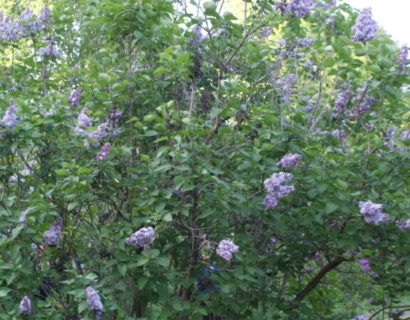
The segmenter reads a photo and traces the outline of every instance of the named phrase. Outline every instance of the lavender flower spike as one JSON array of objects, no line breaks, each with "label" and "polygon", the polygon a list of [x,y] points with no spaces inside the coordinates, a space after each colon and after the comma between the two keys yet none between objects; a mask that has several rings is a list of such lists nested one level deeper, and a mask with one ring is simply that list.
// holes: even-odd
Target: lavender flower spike
[{"label": "lavender flower spike", "polygon": [[49,230],[43,233],[43,237],[45,242],[48,246],[56,247],[58,246],[61,239],[61,236],[63,221],[61,217],[60,217],[56,219],[56,221],[50,226]]},{"label": "lavender flower spike", "polygon": [[78,89],[73,90],[68,100],[69,104],[73,107],[77,107],[79,103],[80,99],[80,97],[82,90],[81,88],[76,88]]},{"label": "lavender flower spike", "polygon": [[352,27],[352,31],[354,34],[351,39],[356,42],[365,42],[370,41],[374,39],[378,28],[376,22],[372,18],[372,13],[371,8],[364,8],[361,12],[355,23],[356,24]]},{"label": "lavender flower spike", "polygon": [[97,154],[96,159],[97,161],[101,161],[102,160],[107,156],[108,156],[110,149],[111,146],[110,143],[105,143],[100,152]]},{"label": "lavender flower spike", "polygon": [[154,236],[154,231],[152,227],[144,227],[146,228],[142,228],[133,234],[132,233],[131,237],[125,239],[125,242],[133,246],[139,246],[144,248],[144,249],[148,248],[150,244],[152,244]]},{"label": "lavender flower spike", "polygon": [[217,254],[224,259],[228,261],[231,260],[232,256],[232,253],[237,252],[238,252],[239,247],[236,245],[230,240],[225,239],[220,242],[216,251]]},{"label": "lavender flower spike", "polygon": [[102,304],[101,299],[97,291],[91,287],[87,287],[86,289],[86,293],[88,308],[89,310],[104,311],[103,305]]},{"label": "lavender flower spike", "polygon": [[301,156],[297,154],[289,154],[285,156],[280,160],[280,161],[276,163],[276,165],[281,166],[285,169],[287,169],[294,166],[298,163],[301,158]]},{"label": "lavender flower spike", "polygon": [[26,315],[30,315],[31,313],[31,301],[28,296],[26,296],[21,300],[19,308],[20,313]]}]

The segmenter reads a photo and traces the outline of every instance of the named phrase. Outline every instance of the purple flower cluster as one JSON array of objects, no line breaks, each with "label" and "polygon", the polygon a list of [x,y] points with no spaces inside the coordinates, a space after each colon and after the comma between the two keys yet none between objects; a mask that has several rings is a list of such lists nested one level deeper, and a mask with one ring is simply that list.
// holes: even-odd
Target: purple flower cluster
[{"label": "purple flower cluster", "polygon": [[350,96],[350,91],[345,91],[341,93],[340,93],[335,102],[334,109],[338,110],[336,111],[339,112],[345,112],[347,103],[348,103]]},{"label": "purple flower cluster", "polygon": [[389,218],[390,218],[388,214],[385,214],[381,213],[382,208],[383,210],[383,205],[374,203],[370,201],[362,202],[363,201],[359,202],[360,212],[364,217],[366,222],[368,223],[372,223],[377,225],[388,222]]},{"label": "purple flower cluster", "polygon": [[306,267],[304,270],[305,273],[310,274],[314,271],[314,269],[310,267]]},{"label": "purple flower cluster", "polygon": [[119,108],[113,107],[115,108],[112,108],[108,116],[106,121],[108,125],[108,126],[112,127],[118,124],[123,114],[124,113],[117,109]]},{"label": "purple flower cluster", "polygon": [[26,215],[32,211],[29,209],[25,209],[27,210],[24,210],[21,214],[19,218],[19,222],[22,224],[24,225],[22,226],[27,226],[27,224]]},{"label": "purple flower cluster", "polygon": [[21,301],[19,306],[19,310],[21,314],[28,315],[30,315],[32,310],[31,309],[31,301],[28,296],[25,296]]},{"label": "purple flower cluster", "polygon": [[50,16],[50,12],[48,6],[44,6],[36,17],[34,14],[28,7],[22,13],[18,19],[18,21],[13,21],[10,16],[4,16],[3,12],[0,11],[0,41],[4,40],[13,41],[17,41],[31,34],[39,32],[45,29],[51,21]]},{"label": "purple flower cluster", "polygon": [[264,204],[267,209],[276,207],[278,203],[278,199],[286,196],[295,190],[294,186],[283,185],[285,182],[292,179],[293,175],[290,173],[279,172],[281,173],[275,173],[269,178],[264,181],[265,188],[268,193],[264,200]]},{"label": "purple flower cluster", "polygon": [[61,239],[61,235],[63,223],[63,221],[61,217],[60,217],[56,219],[56,220],[49,228],[49,230],[44,232],[43,236],[45,243],[49,246],[56,247],[58,246]]},{"label": "purple flower cluster", "polygon": [[408,60],[408,49],[407,45],[403,45],[401,49],[400,53],[397,60],[397,65],[400,70],[400,74],[402,75],[406,75],[408,72],[406,69],[406,67],[409,61]]},{"label": "purple flower cluster", "polygon": [[270,27],[264,27],[262,30],[263,37],[266,38],[270,36],[271,34],[272,36],[272,28]]},{"label": "purple flower cluster", "polygon": [[400,220],[395,221],[396,226],[402,231],[405,231],[410,229],[410,219],[409,219],[405,221],[398,221]]},{"label": "purple flower cluster", "polygon": [[88,110],[87,108],[83,108],[80,113],[78,117],[78,121],[77,123],[79,128],[84,127],[91,127],[92,125],[89,117],[88,116]]},{"label": "purple flower cluster", "polygon": [[326,9],[324,10],[330,9],[336,6],[337,2],[337,0],[330,0],[329,2],[325,2],[319,6],[324,9]]},{"label": "purple flower cluster", "polygon": [[299,38],[299,36],[296,40],[296,45],[297,45],[304,48],[308,47],[314,42],[314,38],[309,37],[305,38]]},{"label": "purple flower cluster", "polygon": [[[0,121],[0,130],[2,130],[6,129],[9,131],[13,129],[20,117],[16,115],[16,105],[13,99],[10,100],[10,105],[7,109],[3,117]],[[4,137],[7,133],[3,132],[0,132],[0,137]]]},{"label": "purple flower cluster", "polygon": [[300,161],[301,157],[299,154],[291,154],[293,153],[286,155],[283,157],[282,157],[280,161],[275,164],[282,167],[285,169],[287,169],[294,166]]},{"label": "purple flower cluster", "polygon": [[54,40],[49,41],[45,42],[48,43],[48,46],[40,48],[39,51],[39,55],[42,57],[50,57],[61,58],[62,56],[62,55],[59,51]]},{"label": "purple flower cluster", "polygon": [[352,27],[352,31],[354,34],[351,39],[356,42],[365,42],[370,41],[374,39],[378,28],[376,22],[372,19],[372,15],[371,8],[364,8],[361,12],[355,23],[356,24]]},{"label": "purple flower cluster", "polygon": [[76,88],[78,89],[73,90],[68,100],[69,104],[73,107],[77,107],[80,101],[80,97],[82,90],[81,88]]},{"label": "purple flower cluster", "polygon": [[106,157],[108,156],[110,150],[111,144],[109,143],[105,143],[100,152],[97,154],[96,159],[97,161],[101,161],[102,160]]},{"label": "purple flower cluster", "polygon": [[371,272],[370,260],[368,259],[361,259],[360,258],[359,263],[362,267],[363,270],[367,272]]},{"label": "purple flower cluster", "polygon": [[364,315],[359,315],[361,316],[357,316],[354,318],[350,320],[368,320],[368,317]]},{"label": "purple flower cluster", "polygon": [[280,10],[284,13],[292,13],[296,15],[296,16],[300,18],[304,18],[306,15],[310,13],[310,9],[313,5],[313,1],[311,0],[291,0],[290,2],[282,1],[277,1],[275,4],[275,8]]},{"label": "purple flower cluster", "polygon": [[142,228],[133,234],[132,233],[131,237],[125,239],[125,242],[130,245],[144,247],[142,248],[146,249],[152,244],[154,236],[154,232],[153,228],[149,226],[149,227]]},{"label": "purple flower cluster", "polygon": [[344,130],[335,129],[335,130],[330,131],[322,130],[319,128],[317,128],[314,133],[316,135],[330,135],[334,137],[335,138],[342,140],[346,140],[347,138],[345,133]]},{"label": "purple flower cluster", "polygon": [[85,291],[86,296],[87,300],[88,308],[89,310],[104,311],[103,305],[101,301],[101,299],[97,291],[91,287],[87,287]]},{"label": "purple flower cluster", "polygon": [[281,96],[284,101],[287,102],[291,101],[290,96],[292,94],[293,90],[293,85],[297,80],[297,76],[294,74],[287,74],[284,79],[285,80],[279,80],[275,81],[275,86],[280,89],[281,93]]},{"label": "purple flower cluster", "polygon": [[206,37],[200,24],[196,24],[192,29],[192,31],[191,32],[195,35],[189,39],[189,42],[194,45],[197,45],[201,43],[205,40]]},{"label": "purple flower cluster", "polygon": [[351,112],[351,116],[354,118],[358,118],[364,113],[370,110],[372,105],[377,100],[371,95],[366,93],[367,88],[364,86],[358,89],[357,88],[358,95],[352,99],[352,102],[356,105],[352,108]]},{"label": "purple flower cluster", "polygon": [[228,261],[231,260],[232,256],[232,253],[238,252],[239,248],[238,246],[234,244],[231,240],[225,239],[220,242],[217,248],[216,252],[219,256]]}]

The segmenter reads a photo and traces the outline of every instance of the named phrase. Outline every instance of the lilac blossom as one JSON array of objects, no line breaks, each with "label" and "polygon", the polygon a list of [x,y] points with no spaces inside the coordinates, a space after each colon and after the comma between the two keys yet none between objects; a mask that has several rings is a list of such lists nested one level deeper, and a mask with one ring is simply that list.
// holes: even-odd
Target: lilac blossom
[{"label": "lilac blossom", "polygon": [[262,30],[263,37],[266,38],[270,36],[271,34],[272,36],[272,28],[270,27],[264,27]]},{"label": "lilac blossom", "polygon": [[336,130],[331,131],[330,134],[331,135],[335,138],[342,140],[346,140],[347,138],[345,133],[344,130],[334,129]]},{"label": "lilac blossom", "polygon": [[11,99],[10,102],[9,108],[7,109],[5,114],[0,122],[0,124],[4,125],[9,128],[7,129],[12,129],[15,127],[16,123],[19,118],[16,114],[16,105],[13,99]]},{"label": "lilac blossom", "polygon": [[92,125],[89,117],[88,116],[88,110],[87,108],[83,108],[80,113],[78,117],[77,125],[80,127],[91,127]]},{"label": "lilac blossom", "polygon": [[32,311],[31,308],[31,301],[28,296],[25,296],[21,301],[19,306],[19,310],[21,314],[28,315],[30,315]]},{"label": "lilac blossom", "polygon": [[60,217],[55,220],[55,221],[49,228],[49,230],[44,232],[43,236],[45,243],[49,246],[56,247],[58,246],[61,239],[61,236],[63,221],[61,217]]},{"label": "lilac blossom", "polygon": [[88,308],[89,310],[104,311],[104,308],[99,295],[97,291],[91,287],[87,287],[85,291],[87,291],[85,293],[86,295]]},{"label": "lilac blossom", "polygon": [[376,22],[372,18],[372,13],[371,8],[364,8],[361,12],[355,23],[356,24],[352,27],[352,31],[354,34],[351,39],[356,42],[365,42],[370,41],[374,39],[378,28]]},{"label": "lilac blossom", "polygon": [[371,305],[375,305],[376,303],[375,299],[373,297],[369,299],[369,304]]},{"label": "lilac blossom", "polygon": [[359,315],[361,316],[357,316],[354,318],[350,320],[369,320],[367,316],[363,315]]},{"label": "lilac blossom", "polygon": [[295,190],[294,186],[283,185],[285,182],[293,178],[293,174],[281,172],[274,174],[269,178],[264,181],[265,188],[268,194],[265,198],[263,203],[267,209],[276,207],[278,203],[278,199],[286,196]]},{"label": "lilac blossom", "polygon": [[130,245],[143,247],[145,249],[149,248],[149,247],[153,242],[154,234],[154,230],[153,228],[149,226],[149,227],[142,228],[133,234],[132,233],[131,237],[125,239],[125,242]]},{"label": "lilac blossom", "polygon": [[[106,122],[101,124],[97,127],[97,130],[91,132],[87,132],[86,131],[85,136],[95,140],[97,140],[97,141],[97,142],[91,144],[95,147],[97,147],[101,144],[98,142],[99,141],[102,139],[105,134],[106,129],[108,128],[108,124]],[[90,143],[86,142],[86,146],[90,145],[88,144]]]},{"label": "lilac blossom", "polygon": [[378,278],[380,276],[376,273],[372,273],[371,275],[370,273],[370,277],[374,280]]},{"label": "lilac blossom", "polygon": [[364,113],[370,110],[372,105],[376,100],[372,95],[368,94],[366,94],[367,89],[364,85],[363,87],[358,89],[357,92],[358,92],[358,96],[354,97],[351,102],[355,103],[355,105],[352,109],[352,115],[354,118],[358,118]]},{"label": "lilac blossom", "polygon": [[21,214],[19,218],[19,222],[24,226],[26,227],[27,225],[26,215],[32,211],[29,209],[25,209],[27,210],[24,210]]},{"label": "lilac blossom", "polygon": [[189,39],[189,42],[192,44],[197,45],[201,43],[206,39],[205,35],[202,30],[203,30],[200,24],[196,24],[192,29],[192,31],[191,32],[195,35]]},{"label": "lilac blossom", "polygon": [[39,31],[40,31],[47,27],[47,26],[51,21],[51,14],[49,9],[48,4],[44,4],[46,5],[42,8],[37,16],[37,20],[41,26]]},{"label": "lilac blossom", "polygon": [[50,40],[52,41],[46,41],[48,42],[48,46],[40,48],[39,51],[39,55],[42,57],[50,57],[61,58],[62,56],[62,55],[57,48],[56,44],[54,40]]},{"label": "lilac blossom", "polygon": [[377,225],[388,222],[389,218],[390,218],[388,214],[385,214],[381,213],[382,208],[383,210],[383,205],[374,203],[370,201],[362,202],[363,201],[359,202],[360,212],[364,217],[366,222],[368,223],[372,223]]},{"label": "lilac blossom", "polygon": [[396,226],[402,231],[405,231],[410,229],[410,219],[409,219],[405,221],[398,221],[400,220],[395,221]]},{"label": "lilac blossom", "polygon": [[397,65],[400,71],[399,74],[404,75],[405,75],[409,72],[406,69],[406,67],[409,61],[408,60],[408,49],[407,45],[403,45],[401,49],[400,53],[397,60]]},{"label": "lilac blossom", "polygon": [[314,269],[310,267],[306,267],[304,270],[305,273],[310,274],[314,271]]},{"label": "lilac blossom", "polygon": [[73,107],[77,107],[79,103],[80,99],[80,97],[82,90],[81,88],[76,88],[78,89],[73,90],[68,100],[69,104]]},{"label": "lilac blossom", "polygon": [[275,208],[277,206],[278,202],[277,198],[272,194],[268,194],[264,199],[263,203],[266,209],[273,208]]},{"label": "lilac blossom", "polygon": [[308,38],[297,38],[296,41],[296,45],[297,45],[304,48],[309,47],[314,41],[314,39],[310,37],[306,37]]},{"label": "lilac blossom", "polygon": [[350,96],[350,91],[345,91],[341,93],[340,93],[335,102],[334,109],[335,109],[339,112],[344,112],[345,110],[345,108],[349,100]]},{"label": "lilac blossom", "polygon": [[292,153],[282,157],[280,161],[275,164],[282,167],[285,169],[287,169],[294,166],[300,161],[301,157],[299,154],[292,154]]},{"label": "lilac blossom", "polygon": [[124,113],[117,108],[115,107],[113,108],[112,108],[107,118],[106,122],[109,127],[113,127],[113,126],[118,124],[120,120]]},{"label": "lilac blossom", "polygon": [[232,256],[232,253],[238,252],[239,248],[238,246],[234,244],[231,240],[225,239],[220,242],[217,248],[216,252],[219,256],[228,261],[231,260]]},{"label": "lilac blossom", "polygon": [[20,40],[23,36],[25,31],[21,24],[17,22],[12,21],[12,20],[10,16],[4,17],[2,13],[1,15],[0,28],[0,40],[16,41]]},{"label": "lilac blossom", "polygon": [[371,270],[370,261],[371,260],[367,259],[364,258],[359,260],[359,264],[361,265],[363,270],[367,272],[370,272]]},{"label": "lilac blossom", "polygon": [[296,15],[296,16],[300,18],[304,18],[306,15],[310,13],[310,9],[313,5],[313,1],[311,0],[292,0],[288,3],[284,2],[279,2],[277,1],[275,5],[277,9],[279,9],[285,13],[292,13]]},{"label": "lilac blossom", "polygon": [[100,152],[97,154],[96,159],[97,161],[101,161],[102,160],[106,157],[108,156],[110,149],[111,146],[110,143],[105,143]]}]

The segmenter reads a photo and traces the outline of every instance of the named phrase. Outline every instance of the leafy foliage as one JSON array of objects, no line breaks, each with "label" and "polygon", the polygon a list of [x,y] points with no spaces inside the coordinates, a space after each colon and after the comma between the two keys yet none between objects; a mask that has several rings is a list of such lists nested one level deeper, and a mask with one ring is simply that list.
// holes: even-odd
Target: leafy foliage
[{"label": "leafy foliage", "polygon": [[[333,1],[243,1],[243,11],[235,14],[225,10],[221,2],[189,3],[164,0],[92,0],[68,1],[56,0],[50,5],[51,23],[17,39],[0,37],[1,68],[0,197],[0,296],[0,318],[79,319],[349,319],[365,313],[373,319],[409,308],[398,300],[409,288],[408,222],[410,169],[407,49],[398,49],[393,41],[379,32],[374,39],[352,41],[352,29],[359,14],[347,4]],[[25,9],[19,1],[7,1],[10,11],[3,13],[16,23]],[[274,197],[275,205],[264,205],[265,195]],[[359,302],[372,298],[373,303],[365,306]],[[7,23],[1,18],[0,35]],[[19,23],[33,23],[34,18]],[[32,9],[38,13],[42,5]]]}]

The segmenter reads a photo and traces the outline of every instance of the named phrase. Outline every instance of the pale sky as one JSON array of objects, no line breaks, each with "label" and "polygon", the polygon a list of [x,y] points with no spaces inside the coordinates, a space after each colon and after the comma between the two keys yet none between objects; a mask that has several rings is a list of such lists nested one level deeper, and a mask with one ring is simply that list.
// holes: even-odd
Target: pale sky
[{"label": "pale sky", "polygon": [[398,42],[399,45],[407,44],[410,45],[410,21],[409,17],[410,11],[410,0],[344,0],[353,7],[360,9],[367,7],[371,7],[374,20],[375,20],[385,29],[387,33],[391,35],[393,40]]}]

